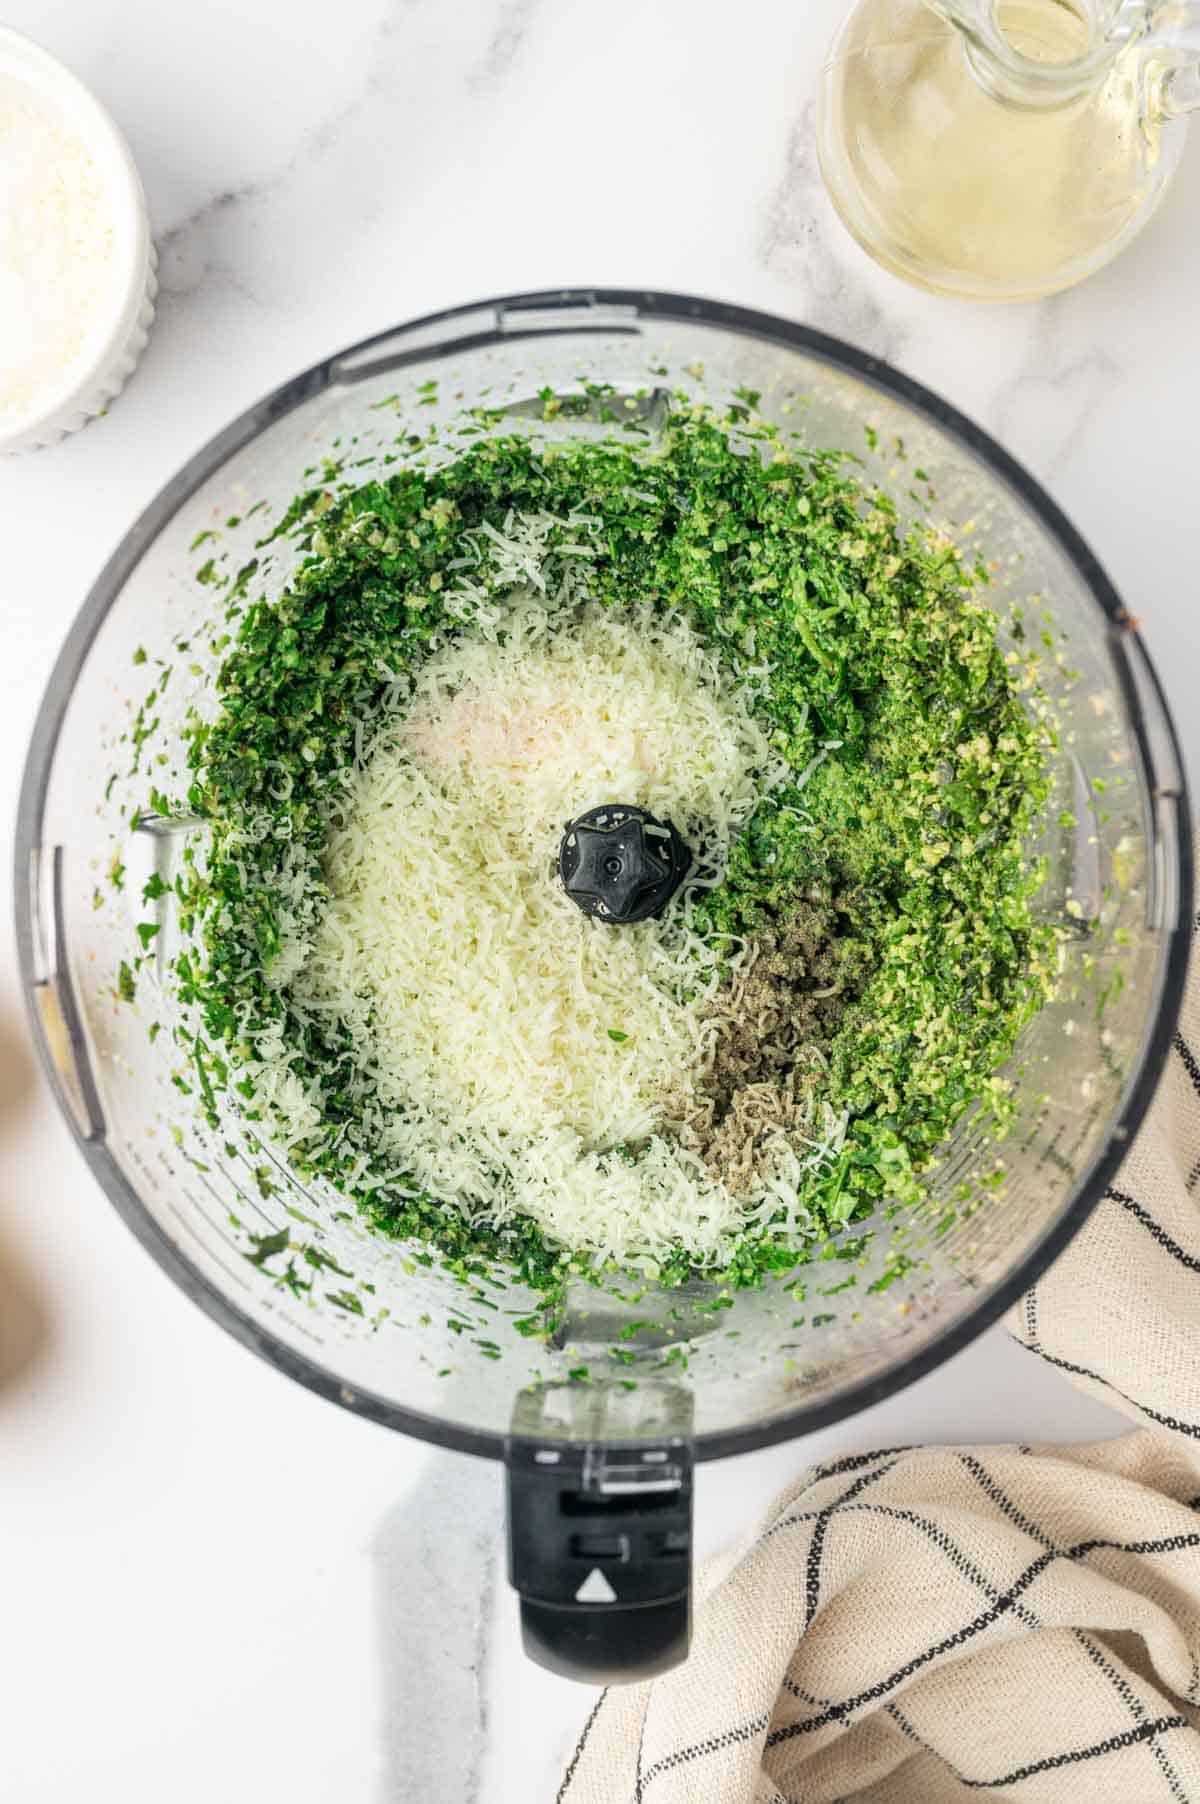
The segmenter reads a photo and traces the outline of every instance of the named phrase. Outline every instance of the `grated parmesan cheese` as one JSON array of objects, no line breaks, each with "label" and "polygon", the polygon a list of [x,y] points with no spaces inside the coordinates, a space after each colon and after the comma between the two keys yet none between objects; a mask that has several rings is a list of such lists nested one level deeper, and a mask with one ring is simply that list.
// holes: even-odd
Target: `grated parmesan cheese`
[{"label": "grated parmesan cheese", "polygon": [[53,101],[16,76],[0,71],[0,423],[6,426],[35,409],[91,354],[95,338],[110,326],[117,277],[114,208],[95,160],[83,141],[58,112]]},{"label": "grated parmesan cheese", "polygon": [[[747,1200],[734,1198],[670,1132],[686,1114],[716,1026],[704,1008],[719,986],[710,951],[693,929],[687,896],[660,919],[618,929],[584,917],[559,886],[553,866],[565,822],[589,807],[619,798],[673,820],[697,855],[696,882],[718,882],[731,845],[762,793],[785,774],[738,686],[683,619],[638,606],[619,614],[529,585],[432,656],[364,743],[327,837],[328,902],[318,915],[282,880],[283,947],[271,973],[299,1014],[346,1024],[360,1048],[360,1096],[382,1163],[493,1222],[525,1212],[563,1244],[621,1258],[658,1255],[682,1242],[697,1258],[714,1257],[742,1222]],[[289,1123],[289,1143],[313,1131],[320,1111],[290,1070],[281,1034],[259,1042],[259,1089]],[[527,556],[508,559],[528,576]]]}]

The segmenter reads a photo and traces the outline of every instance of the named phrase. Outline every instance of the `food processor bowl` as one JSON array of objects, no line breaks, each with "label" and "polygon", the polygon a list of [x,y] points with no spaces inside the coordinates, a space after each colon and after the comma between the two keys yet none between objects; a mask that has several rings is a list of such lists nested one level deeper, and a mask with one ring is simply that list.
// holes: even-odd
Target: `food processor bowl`
[{"label": "food processor bowl", "polygon": [[[23,784],[15,855],[21,967],[41,1053],[62,1108],[98,1182],[157,1263],[215,1320],[281,1371],[348,1409],[432,1442],[508,1461],[511,1574],[522,1596],[527,1645],[544,1662],[585,1677],[641,1677],[679,1659],[687,1644],[691,1464],[797,1436],[872,1404],[936,1366],[992,1322],[1066,1245],[1115,1171],[1146,1110],[1173,1033],[1187,957],[1192,881],[1185,784],[1175,735],[1138,630],[1093,555],[1042,489],[986,435],[925,389],[850,346],[779,318],[684,296],[593,289],[517,295],[437,314],[356,345],[302,373],[240,416],[174,476],[129,532],[92,588],[57,662],[37,721]],[[1058,994],[1025,1028],[1011,1072],[1016,1119],[1002,1142],[968,1115],[929,1174],[929,1205],[855,1224],[841,1257],[728,1296],[699,1279],[673,1291],[633,1277],[620,1294],[575,1282],[561,1333],[548,1345],[527,1331],[539,1299],[511,1277],[464,1287],[425,1250],[370,1233],[341,1194],[291,1175],[284,1150],[230,1093],[216,1098],[212,1121],[182,1089],[170,1032],[175,1004],[162,976],[178,940],[169,905],[133,1004],[116,995],[149,872],[169,876],[195,823],[147,817],[145,790],[126,779],[137,712],[161,668],[178,666],[157,696],[154,750],[180,766],[184,713],[210,690],[221,618],[209,560],[269,594],[282,587],[294,549],[262,535],[333,458],[357,481],[396,467],[407,439],[480,404],[502,429],[598,438],[632,417],[651,443],[680,392],[725,405],[736,390],[756,390],[758,412],[813,445],[852,452],[907,518],[932,518],[992,572],[979,598],[997,614],[1000,636],[1046,634],[1046,683],[1062,724],[1053,798],[1038,846],[1049,872],[1038,903],[1063,929]]]}]

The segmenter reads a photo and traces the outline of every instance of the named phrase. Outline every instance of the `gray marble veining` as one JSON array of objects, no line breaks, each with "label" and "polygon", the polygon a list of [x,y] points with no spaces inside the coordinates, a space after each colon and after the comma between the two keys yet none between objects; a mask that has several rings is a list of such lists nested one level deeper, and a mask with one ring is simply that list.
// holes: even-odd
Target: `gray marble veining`
[{"label": "gray marble veining", "polygon": [[764,211],[758,251],[763,269],[772,277],[783,280],[808,297],[807,319],[814,325],[850,340],[890,362],[902,361],[903,333],[880,301],[854,279],[841,254],[844,246],[824,229],[824,198],[815,144],[815,99],[809,98],[801,108],[787,138],[783,167]]},{"label": "gray marble veining", "polygon": [[501,1473],[493,1463],[455,1454],[436,1453],[412,1492],[379,1523],[372,1549],[382,1687],[383,1766],[377,1804],[441,1800],[477,1804],[490,1722],[489,1647],[495,1604],[495,1574],[501,1523]]}]

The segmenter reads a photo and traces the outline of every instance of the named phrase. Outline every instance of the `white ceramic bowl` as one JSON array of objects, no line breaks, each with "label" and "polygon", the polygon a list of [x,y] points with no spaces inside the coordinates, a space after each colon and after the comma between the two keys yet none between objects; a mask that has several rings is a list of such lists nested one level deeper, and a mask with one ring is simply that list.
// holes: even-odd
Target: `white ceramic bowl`
[{"label": "white ceramic bowl", "polygon": [[39,46],[10,29],[0,26],[0,73],[25,83],[51,103],[66,125],[78,135],[97,168],[113,212],[115,265],[79,353],[25,410],[0,415],[0,454],[51,444],[104,410],[125,384],[147,342],[157,290],[157,262],[139,175],[125,140],[105,109],[74,75]]}]

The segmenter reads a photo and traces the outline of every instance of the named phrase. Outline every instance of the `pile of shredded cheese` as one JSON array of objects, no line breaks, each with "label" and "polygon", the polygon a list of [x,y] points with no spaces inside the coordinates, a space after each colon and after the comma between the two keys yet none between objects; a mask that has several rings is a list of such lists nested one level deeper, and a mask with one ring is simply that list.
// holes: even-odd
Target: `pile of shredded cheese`
[{"label": "pile of shredded cheese", "polygon": [[[432,656],[363,746],[326,839],[327,904],[311,926],[292,916],[273,972],[298,1012],[351,1029],[363,1112],[375,1142],[374,1175],[406,1173],[427,1190],[495,1223],[523,1212],[564,1245],[621,1258],[661,1254],[682,1244],[698,1258],[712,1257],[743,1221],[747,1202],[713,1181],[670,1130],[688,1115],[714,1026],[709,1003],[719,983],[710,950],[692,929],[686,893],[659,919],[619,928],[585,917],[560,888],[553,864],[565,824],[591,806],[619,799],[673,822],[697,855],[694,882],[714,883],[757,800],[783,774],[741,688],[682,619],[635,606],[617,615],[594,604],[548,599],[533,585]],[[289,1070],[282,1040],[260,1046],[259,1084],[302,1139],[318,1107]]]},{"label": "pile of shredded cheese", "polygon": [[0,424],[9,425],[39,405],[85,357],[97,332],[108,328],[116,276],[113,204],[93,155],[50,100],[18,78],[0,70]]}]

